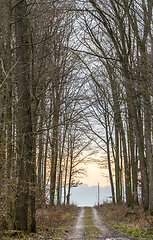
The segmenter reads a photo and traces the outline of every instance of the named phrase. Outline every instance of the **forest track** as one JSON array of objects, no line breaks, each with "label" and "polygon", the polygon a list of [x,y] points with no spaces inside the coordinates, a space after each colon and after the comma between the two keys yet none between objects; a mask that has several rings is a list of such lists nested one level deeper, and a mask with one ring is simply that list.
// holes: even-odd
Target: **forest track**
[{"label": "forest track", "polygon": [[84,222],[85,208],[82,207],[79,212],[78,217],[77,215],[76,221],[74,227],[72,227],[71,232],[70,231],[68,238],[67,236],[66,240],[81,240],[85,238],[83,238],[84,230]]},{"label": "forest track", "polygon": [[94,240],[94,239],[113,240],[131,240],[128,238],[126,238],[114,230],[107,227],[102,220],[99,215],[97,211],[93,206],[91,209],[92,214],[92,218],[93,226],[95,226],[100,232],[100,236],[93,236],[90,238],[86,235],[84,227],[84,219],[86,208],[82,207],[80,210],[75,222],[74,226],[72,228],[69,232],[68,236],[64,239],[67,240],[81,240],[90,239]]},{"label": "forest track", "polygon": [[92,215],[93,225],[99,229],[101,233],[101,235],[100,239],[113,240],[130,240],[130,238],[126,238],[122,236],[121,235],[121,234],[112,229],[111,229],[105,225],[98,213],[96,209],[97,208],[92,207],[91,210],[92,208]]}]

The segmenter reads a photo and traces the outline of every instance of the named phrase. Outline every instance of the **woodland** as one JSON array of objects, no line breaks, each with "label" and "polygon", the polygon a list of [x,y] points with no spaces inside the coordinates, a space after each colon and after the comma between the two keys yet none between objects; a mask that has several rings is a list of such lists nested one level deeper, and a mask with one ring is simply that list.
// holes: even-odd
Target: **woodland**
[{"label": "woodland", "polygon": [[48,0],[0,0],[0,155],[0,218],[4,218],[9,229],[13,229],[36,232],[36,212],[46,201],[46,190],[49,186],[49,206],[70,204],[71,188],[80,184],[80,179],[85,173],[86,164],[98,151],[101,155],[101,165],[108,168],[113,203],[120,203],[124,201],[128,207],[133,207],[138,204],[142,205],[143,209],[153,213],[153,62],[153,0],[147,0]]}]

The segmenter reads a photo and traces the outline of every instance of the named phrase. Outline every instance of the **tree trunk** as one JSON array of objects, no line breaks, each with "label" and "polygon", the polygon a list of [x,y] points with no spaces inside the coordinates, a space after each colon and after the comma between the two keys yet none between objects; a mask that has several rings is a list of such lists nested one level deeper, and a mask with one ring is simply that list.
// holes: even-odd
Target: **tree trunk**
[{"label": "tree trunk", "polygon": [[5,169],[4,167],[6,162],[5,155],[5,147],[6,149],[5,142],[5,132],[4,121],[5,103],[5,88],[3,82],[5,78],[4,67],[4,60],[3,62],[4,56],[4,35],[3,30],[4,32],[3,26],[5,25],[4,22],[4,17],[3,13],[4,3],[3,1],[0,1],[0,23],[1,21],[0,28],[0,213],[2,214],[6,213],[4,211],[4,202],[6,201],[4,197],[5,188],[4,181]]},{"label": "tree trunk", "polygon": [[59,85],[56,81],[56,85],[54,82],[53,85],[53,98],[54,96],[53,103],[54,107],[53,120],[53,127],[52,144],[52,154],[51,169],[51,173],[50,190],[50,205],[53,206],[54,206],[55,189],[56,185],[56,178],[57,170],[56,172],[57,167],[58,153],[58,134],[59,116],[60,99],[59,94]]},{"label": "tree trunk", "polygon": [[109,175],[111,187],[112,195],[112,202],[115,203],[115,196],[114,185],[113,180],[111,166],[110,155],[109,142],[108,129],[108,125],[109,119],[107,122],[107,118],[105,113],[104,115],[105,119],[106,138],[107,146],[107,157],[108,163]]},{"label": "tree trunk", "polygon": [[140,110],[140,106],[137,106],[138,110],[138,115],[137,117],[136,110],[135,106],[132,112],[134,113],[132,115],[134,116],[133,119],[136,135],[137,144],[139,153],[140,164],[141,172],[141,180],[142,198],[142,203],[144,210],[148,210],[149,206],[149,188],[148,177],[147,166],[144,154],[144,147],[143,130],[142,119]]},{"label": "tree trunk", "polygon": [[117,203],[121,203],[122,199],[121,200],[120,185],[120,181],[119,174],[120,170],[119,161],[119,141],[118,130],[115,125],[115,141],[116,149],[115,164],[115,172],[116,188],[116,199]]},{"label": "tree trunk", "polygon": [[[36,209],[36,192],[35,187],[37,179],[36,178],[36,149],[37,125],[38,118],[37,114],[37,110],[39,103],[38,99],[36,103],[36,100],[32,102],[31,107],[32,125],[33,136],[32,147],[32,159],[31,163],[30,182],[30,186],[29,190],[30,198],[30,204],[31,216],[30,231],[32,232],[36,232],[36,221],[35,217]],[[32,93],[33,91],[33,95],[36,99],[36,85],[34,84],[36,80],[35,81],[34,74],[34,58],[35,60],[34,52],[34,48],[32,34],[31,35],[31,83],[33,83],[31,87]]]},{"label": "tree trunk", "polygon": [[46,176],[47,162],[48,151],[48,147],[49,133],[49,129],[47,129],[47,133],[46,140],[45,148],[44,161],[44,180],[43,178],[44,191],[45,193],[46,185]]},{"label": "tree trunk", "polygon": [[40,104],[40,116],[39,131],[40,132],[39,135],[39,147],[38,162],[38,179],[39,193],[40,197],[42,193],[42,178],[43,180],[42,176],[43,170],[42,164],[43,166],[43,129],[42,131],[43,125],[43,121],[44,115],[43,117],[44,104],[44,100],[43,98],[45,97],[42,97]]},{"label": "tree trunk", "polygon": [[15,7],[15,25],[16,47],[17,45],[16,51],[16,55],[18,60],[17,69],[18,96],[18,138],[19,136],[18,143],[18,181],[16,201],[16,215],[15,219],[16,223],[16,228],[20,230],[27,231],[28,227],[28,212],[29,190],[29,186],[30,168],[32,160],[32,128],[31,111],[30,92],[30,88],[29,83],[30,85],[29,68],[29,35],[28,28],[27,9],[27,5],[25,0],[21,1],[17,0]]},{"label": "tree trunk", "polygon": [[73,156],[74,142],[72,138],[72,135],[70,138],[70,163],[69,178],[68,188],[67,201],[68,206],[70,203],[70,198],[71,184],[72,175],[73,161]]},{"label": "tree trunk", "polygon": [[125,175],[125,182],[126,198],[126,204],[129,208],[131,205],[131,197],[130,182],[130,178],[129,165],[127,157],[127,150],[126,143],[125,134],[122,123],[122,119],[121,121],[121,133],[123,148],[124,163]]},{"label": "tree trunk", "polygon": [[138,204],[138,197],[137,180],[137,166],[136,159],[134,155],[134,148],[135,144],[134,137],[134,130],[133,121],[130,108],[129,107],[128,116],[129,131],[129,135],[130,153],[131,160],[132,172],[132,182],[133,198],[134,204]]},{"label": "tree trunk", "polygon": [[[6,115],[6,119],[7,139],[7,162],[6,175],[8,183],[7,186],[7,193],[6,206],[7,212],[6,217],[9,229],[12,229],[13,225],[13,216],[11,198],[11,177],[12,157],[12,103],[12,75],[11,72],[7,80],[7,89],[6,104],[7,108]],[[6,47],[6,54],[7,58],[5,66],[6,66],[6,70],[8,73],[11,68],[11,29],[12,11],[12,7],[11,0],[8,0],[7,3],[6,15],[8,20],[6,28],[6,40],[7,38]]]},{"label": "tree trunk", "polygon": [[30,165],[30,192],[29,190],[30,198],[30,204],[31,216],[30,231],[35,233],[36,231],[37,233],[36,226],[36,222],[35,215],[36,211],[35,206],[36,199],[35,194],[36,175],[36,168],[35,170],[36,166],[36,139],[35,135],[33,135],[33,139],[32,146],[33,146],[32,151],[32,161]]},{"label": "tree trunk", "polygon": [[[140,49],[141,55],[141,79],[143,91],[144,109],[144,128],[145,126],[144,133],[145,138],[146,156],[146,161],[148,173],[149,189],[149,208],[151,213],[153,214],[153,178],[151,175],[151,171],[153,163],[153,151],[151,139],[151,102],[150,89],[151,85],[150,80],[149,64],[148,63],[146,47],[145,45],[146,43],[144,42]],[[152,8],[151,11],[152,13]]]},{"label": "tree trunk", "polygon": [[57,204],[59,205],[61,204],[60,200],[61,198],[60,194],[62,187],[61,185],[60,187],[61,179],[61,171],[62,173],[61,169],[63,157],[65,142],[66,135],[67,131],[67,124],[65,127],[64,125],[63,136],[62,146],[61,149],[62,147],[61,152],[59,158],[59,166],[60,164],[59,169],[59,173],[57,187]]},{"label": "tree trunk", "polygon": [[67,155],[66,162],[65,171],[65,175],[64,188],[64,206],[66,202],[66,192],[67,178],[68,165],[69,155],[69,134],[68,137],[68,144]]}]

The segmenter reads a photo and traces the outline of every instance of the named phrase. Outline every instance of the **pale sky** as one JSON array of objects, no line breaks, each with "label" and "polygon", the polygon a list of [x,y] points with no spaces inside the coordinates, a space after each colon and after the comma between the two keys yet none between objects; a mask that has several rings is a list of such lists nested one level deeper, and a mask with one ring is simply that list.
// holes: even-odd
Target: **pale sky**
[{"label": "pale sky", "polygon": [[[107,178],[103,176],[102,175],[102,169],[101,171],[96,163],[92,163],[87,165],[87,172],[88,176],[85,177],[80,180],[85,184],[88,184],[88,186],[93,186],[94,184],[94,186],[98,185],[99,182],[99,186],[103,187],[108,186],[110,185],[108,176]],[[106,170],[104,170],[105,175],[109,172]]]}]

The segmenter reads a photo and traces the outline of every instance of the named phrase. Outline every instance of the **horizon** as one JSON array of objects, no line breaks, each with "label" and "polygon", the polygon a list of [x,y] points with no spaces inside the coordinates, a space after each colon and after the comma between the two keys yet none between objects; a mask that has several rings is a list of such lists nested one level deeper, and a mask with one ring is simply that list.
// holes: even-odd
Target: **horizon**
[{"label": "horizon", "polygon": [[[79,207],[83,207],[87,206],[92,207],[99,204],[97,203],[101,204],[105,202],[110,202],[112,198],[111,197],[111,187],[109,186],[105,186],[103,187],[99,186],[99,202],[98,199],[98,185],[89,186],[88,184],[84,183],[82,183],[82,184],[76,187],[72,187],[71,190],[70,200],[70,204],[73,204]],[[49,191],[47,191],[46,196],[49,203]],[[62,203],[64,202],[63,189],[62,187]],[[55,204],[56,202],[56,193],[55,195]]]}]

